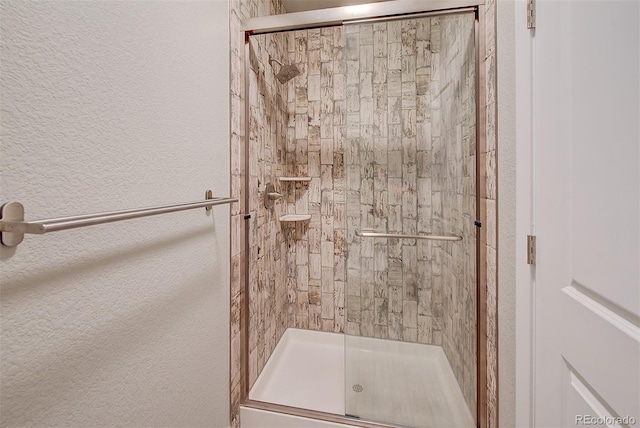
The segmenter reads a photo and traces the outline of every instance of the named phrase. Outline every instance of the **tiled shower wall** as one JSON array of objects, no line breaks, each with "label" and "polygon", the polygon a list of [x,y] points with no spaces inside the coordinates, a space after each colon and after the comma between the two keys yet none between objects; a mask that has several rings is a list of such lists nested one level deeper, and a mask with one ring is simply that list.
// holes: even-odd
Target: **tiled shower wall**
[{"label": "tiled shower wall", "polygon": [[289,298],[287,310],[289,326],[293,327],[334,332],[344,332],[345,244],[344,145],[344,108],[345,102],[344,81],[343,40],[341,27],[328,27],[288,33],[289,60],[300,68],[302,74],[294,79],[289,94],[288,103],[289,119],[287,131],[287,171],[290,176],[309,176],[312,181],[292,183],[280,187],[287,196],[286,205],[275,207],[291,213],[311,214],[309,222],[282,223],[283,230],[288,231],[288,292]]},{"label": "tiled shower wall", "polygon": [[481,311],[485,316],[478,322],[486,324],[486,335],[480,343],[486,347],[486,379],[480,379],[480,393],[485,395],[487,404],[479,418],[485,427],[498,427],[498,352],[497,273],[497,199],[498,195],[497,182],[497,161],[498,145],[496,129],[497,116],[496,57],[496,0],[487,0],[484,9],[483,31],[484,36],[480,41],[484,55],[480,60],[481,73],[485,74],[486,87],[481,87],[481,129],[484,134],[484,144],[480,148],[481,169],[484,179],[480,181],[481,206],[480,211],[483,222],[480,250],[486,264],[480,267],[480,284],[484,298],[481,303],[487,305]]},{"label": "tiled shower wall", "polygon": [[264,202],[267,184],[279,183],[277,178],[284,175],[287,156],[286,137],[288,85],[280,83],[275,77],[279,67],[277,63],[268,60],[274,58],[280,61],[286,56],[286,37],[281,34],[251,36],[249,47],[250,68],[249,73],[249,142],[251,149],[249,153],[249,220],[249,256],[251,264],[249,271],[249,384],[252,385],[287,327],[287,318],[283,310],[287,305],[286,270],[288,258],[286,232],[280,225],[277,214],[273,209],[266,208]]},{"label": "tiled shower wall", "polygon": [[[474,16],[468,14],[345,26],[347,137],[345,147],[347,234],[347,332],[351,334],[439,345],[443,346],[472,412],[475,408],[475,281],[476,234],[475,225],[475,103]],[[362,238],[355,235],[356,230],[403,234],[459,234],[465,239],[460,242]]]}]

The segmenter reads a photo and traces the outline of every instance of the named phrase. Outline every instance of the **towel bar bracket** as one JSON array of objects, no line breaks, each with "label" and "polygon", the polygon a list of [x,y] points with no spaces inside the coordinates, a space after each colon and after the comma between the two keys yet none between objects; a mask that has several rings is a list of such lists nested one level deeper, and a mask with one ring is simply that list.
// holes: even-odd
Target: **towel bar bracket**
[{"label": "towel bar bracket", "polygon": [[[211,191],[210,189],[205,191],[205,200],[207,200],[214,199],[212,189]],[[212,210],[212,206],[208,205],[210,206],[206,206],[205,209],[206,212],[210,212]]]},{"label": "towel bar bracket", "polygon": [[[0,221],[7,222],[24,222],[24,208],[22,204],[18,202],[9,202],[0,206]],[[20,232],[10,232],[4,231],[0,233],[0,242],[5,246],[10,247],[14,247],[20,244],[24,238],[24,233]]]}]

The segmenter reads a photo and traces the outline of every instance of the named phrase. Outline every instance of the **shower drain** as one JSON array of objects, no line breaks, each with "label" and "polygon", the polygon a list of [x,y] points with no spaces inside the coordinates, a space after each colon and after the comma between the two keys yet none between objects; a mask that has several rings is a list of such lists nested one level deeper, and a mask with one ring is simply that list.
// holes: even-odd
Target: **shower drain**
[{"label": "shower drain", "polygon": [[364,389],[362,385],[360,384],[354,384],[352,387],[353,390],[357,393],[359,393],[363,391]]}]

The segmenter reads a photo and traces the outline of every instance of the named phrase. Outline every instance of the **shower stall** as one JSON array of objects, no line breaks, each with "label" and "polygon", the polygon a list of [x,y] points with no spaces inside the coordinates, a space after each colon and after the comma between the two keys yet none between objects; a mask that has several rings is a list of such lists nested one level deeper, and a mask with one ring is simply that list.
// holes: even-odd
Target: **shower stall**
[{"label": "shower stall", "polygon": [[252,409],[355,426],[478,427],[479,386],[479,301],[478,270],[480,266],[478,196],[480,177],[478,165],[479,66],[478,18],[483,2],[395,1],[249,19],[244,24],[244,209],[244,295],[242,313],[243,416],[251,427]]}]

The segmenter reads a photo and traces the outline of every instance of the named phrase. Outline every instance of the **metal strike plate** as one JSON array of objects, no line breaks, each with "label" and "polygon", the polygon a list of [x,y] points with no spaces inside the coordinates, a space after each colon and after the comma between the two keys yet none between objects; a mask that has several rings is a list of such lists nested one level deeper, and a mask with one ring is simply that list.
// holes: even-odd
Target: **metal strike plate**
[{"label": "metal strike plate", "polygon": [[[10,202],[3,204],[0,208],[0,221],[5,222],[20,222],[24,221],[24,206],[18,202]],[[4,231],[4,225],[0,234],[0,242],[5,246],[10,247],[14,247],[20,244],[24,238],[24,233]]]}]

